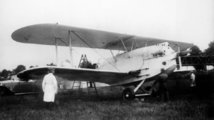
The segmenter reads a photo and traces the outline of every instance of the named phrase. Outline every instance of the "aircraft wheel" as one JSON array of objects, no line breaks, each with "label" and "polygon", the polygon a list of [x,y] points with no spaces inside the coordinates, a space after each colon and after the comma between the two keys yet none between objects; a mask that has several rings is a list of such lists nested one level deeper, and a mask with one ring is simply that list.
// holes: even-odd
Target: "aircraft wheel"
[{"label": "aircraft wheel", "polygon": [[124,100],[132,100],[136,97],[135,96],[133,89],[129,88],[127,88],[123,91],[123,95],[122,95]]}]

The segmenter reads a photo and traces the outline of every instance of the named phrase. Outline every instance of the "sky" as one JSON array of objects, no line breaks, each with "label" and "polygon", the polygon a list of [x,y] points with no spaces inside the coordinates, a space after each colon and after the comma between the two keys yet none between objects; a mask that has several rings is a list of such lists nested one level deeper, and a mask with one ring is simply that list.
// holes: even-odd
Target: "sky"
[{"label": "sky", "polygon": [[[0,70],[5,69],[12,70],[18,65],[22,64],[28,67],[31,65],[37,65],[42,66],[55,61],[55,47],[53,46],[28,44],[20,43],[12,40],[11,35],[16,29],[30,25],[44,23],[58,23],[64,25],[100,30],[133,35],[158,38],[192,43],[198,46],[202,50],[206,49],[209,43],[214,40],[214,0],[0,0]],[[98,61],[102,58],[108,56],[110,52],[102,51],[102,53],[98,50],[74,48],[74,64],[77,65],[81,54],[87,54],[88,59],[94,62]],[[69,59],[69,52],[68,48],[60,47],[59,54],[60,62]]]}]

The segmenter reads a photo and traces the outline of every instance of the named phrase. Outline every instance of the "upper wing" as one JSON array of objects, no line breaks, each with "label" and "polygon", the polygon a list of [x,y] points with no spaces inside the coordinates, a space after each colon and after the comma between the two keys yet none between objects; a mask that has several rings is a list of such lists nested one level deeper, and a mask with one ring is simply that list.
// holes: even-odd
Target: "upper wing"
[{"label": "upper wing", "polygon": [[[68,80],[75,81],[73,80],[82,81],[99,82],[113,85],[122,84],[124,84],[130,82],[129,79],[134,78],[134,76],[127,73],[121,72],[102,71],[93,69],[83,69],[65,68],[55,67],[51,67],[55,69],[55,71],[54,75],[57,77],[62,78]],[[35,68],[27,70],[20,72],[17,76],[22,79],[26,80],[33,79],[42,79],[47,72],[50,67],[40,67],[39,68]]]},{"label": "upper wing", "polygon": [[36,24],[38,25],[33,25],[25,27],[24,27],[13,32],[12,37],[15,40],[19,42],[28,43],[40,44],[51,45],[55,45],[56,43],[56,39],[58,40],[57,44],[61,46],[68,46],[69,44],[69,30],[72,41],[71,42],[72,46],[77,47],[88,47],[92,48],[109,49],[120,50],[124,50],[124,44],[128,50],[156,44],[164,42],[170,42],[168,43],[176,44],[181,47],[181,50],[189,48],[193,45],[192,44],[174,41],[159,39],[143,37],[133,36],[124,34],[114,33],[102,31],[87,29],[78,28],[74,27],[67,26],[55,24]]}]

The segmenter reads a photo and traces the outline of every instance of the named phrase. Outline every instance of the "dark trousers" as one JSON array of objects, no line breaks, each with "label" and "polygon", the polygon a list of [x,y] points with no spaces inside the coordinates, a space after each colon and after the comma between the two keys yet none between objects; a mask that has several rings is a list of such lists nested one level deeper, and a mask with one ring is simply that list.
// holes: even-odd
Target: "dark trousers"
[{"label": "dark trousers", "polygon": [[46,109],[51,109],[55,106],[54,102],[44,102],[44,105]]}]

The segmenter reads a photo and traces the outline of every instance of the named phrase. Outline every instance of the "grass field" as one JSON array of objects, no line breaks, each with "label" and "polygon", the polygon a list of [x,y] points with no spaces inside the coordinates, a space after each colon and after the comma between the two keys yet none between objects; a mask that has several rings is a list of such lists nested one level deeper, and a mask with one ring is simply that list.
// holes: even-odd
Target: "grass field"
[{"label": "grass field", "polygon": [[206,117],[207,105],[208,105],[206,100],[200,100],[193,98],[190,96],[183,98],[177,98],[172,100],[168,102],[160,102],[153,98],[146,98],[142,101],[137,99],[133,101],[124,101],[120,99],[120,92],[116,92],[111,88],[108,93],[106,92],[99,91],[99,98],[94,94],[80,94],[72,92],[62,93],[57,95],[56,105],[50,109],[46,108],[42,101],[42,95],[15,96],[5,96],[0,99],[0,119],[3,120],[168,120],[204,120],[209,119]]},{"label": "grass field", "polygon": [[[167,84],[169,91],[171,94],[170,101],[166,102],[161,102],[156,98],[152,97],[148,97],[143,100],[137,99],[130,101],[124,101],[121,99],[122,89],[121,87],[108,87],[98,88],[99,97],[94,93],[87,94],[87,90],[85,89],[81,91],[74,91],[60,92],[56,97],[56,105],[48,110],[42,101],[42,94],[36,95],[14,96],[8,96],[0,97],[0,120],[210,120],[214,119],[214,118],[208,118],[209,113],[213,113],[212,117],[214,114],[214,70],[208,73],[197,73],[196,81],[197,87],[196,91],[192,93],[190,88],[188,79],[180,76],[172,75],[176,78],[169,79]],[[23,91],[30,87],[27,85],[18,88]],[[213,112],[209,111],[213,109]]]}]

